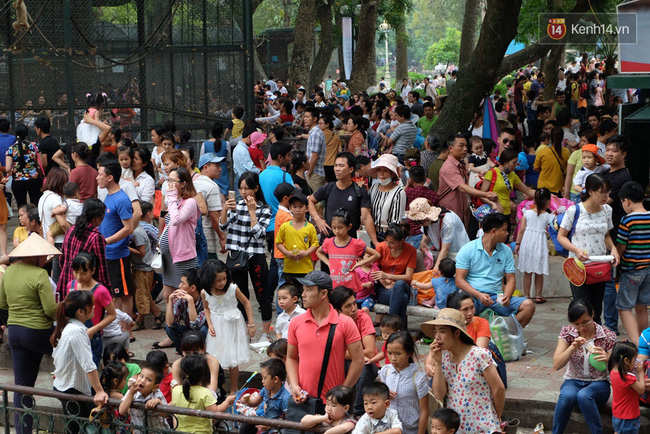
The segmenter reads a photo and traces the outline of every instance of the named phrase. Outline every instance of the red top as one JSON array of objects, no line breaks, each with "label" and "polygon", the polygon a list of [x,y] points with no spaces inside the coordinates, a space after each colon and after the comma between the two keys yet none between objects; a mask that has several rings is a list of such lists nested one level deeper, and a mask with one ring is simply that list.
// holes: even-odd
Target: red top
[{"label": "red top", "polygon": [[385,357],[385,364],[388,365],[390,364],[390,362],[387,355],[387,340],[385,340],[382,346],[382,352],[384,353]]},{"label": "red top", "polygon": [[489,323],[486,319],[479,317],[475,316],[471,324],[467,328],[468,333],[472,338],[476,342],[479,337],[486,337],[491,338],[491,333]]},{"label": "red top", "polygon": [[638,380],[634,374],[628,373],[625,379],[622,379],[617,369],[610,371],[610,379],[612,387],[612,416],[621,419],[634,419],[640,416],[639,399],[639,394],[630,386]]},{"label": "red top", "polygon": [[[356,318],[354,320],[356,324],[362,339],[366,336],[373,335],[373,342],[372,346],[374,350],[373,356],[377,354],[376,347],[376,343],[374,338],[376,335],[376,330],[371,319],[370,315],[363,310],[358,309]],[[378,368],[379,366],[378,362],[377,364]]]},{"label": "red top", "polygon": [[88,165],[84,165],[82,166],[78,166],[73,169],[70,174],[69,181],[77,184],[79,188],[79,198],[82,202],[89,198],[93,198],[97,197],[97,180],[96,180],[98,173],[95,169]]},{"label": "red top", "polygon": [[375,249],[380,255],[380,259],[378,265],[381,270],[388,274],[401,275],[405,274],[407,268],[415,269],[417,265],[417,250],[411,245],[405,242],[401,254],[397,258],[393,257],[385,241],[378,244]]},{"label": "red top", "polygon": [[345,379],[345,355],[347,346],[361,339],[357,326],[351,318],[340,314],[330,305],[330,312],[324,321],[319,325],[315,320],[310,309],[305,313],[292,319],[289,325],[288,338],[288,344],[297,347],[299,359],[298,368],[298,374],[300,387],[313,397],[317,396],[318,383],[330,326],[330,324],[338,324],[334,336],[332,347],[321,397],[324,403],[327,391],[343,383]]},{"label": "red top", "polygon": [[264,154],[262,150],[261,149],[249,147],[248,150],[252,160],[254,164],[258,169],[262,170],[261,161],[265,160],[264,159]]},{"label": "red top", "polygon": [[159,386],[160,390],[163,394],[169,405],[172,401],[171,381],[173,380],[171,369],[165,375],[162,380]]}]

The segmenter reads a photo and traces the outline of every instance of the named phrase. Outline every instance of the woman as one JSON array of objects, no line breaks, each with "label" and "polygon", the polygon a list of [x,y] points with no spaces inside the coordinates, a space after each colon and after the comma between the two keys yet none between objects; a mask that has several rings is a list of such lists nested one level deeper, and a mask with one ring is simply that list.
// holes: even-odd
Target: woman
[{"label": "woman", "polygon": [[[38,217],[38,211],[35,205],[31,204],[27,204],[19,209],[19,225],[14,231],[12,243],[14,248],[27,239],[32,232],[37,232],[42,236],[40,221]],[[30,219],[30,215],[36,217],[35,221]],[[35,210],[34,214],[31,210]]]},{"label": "woman", "polygon": [[151,129],[151,140],[154,145],[151,161],[154,168],[155,173],[158,178],[158,183],[161,184],[163,183],[167,176],[163,168],[163,164],[162,157],[165,152],[162,145],[162,136],[165,132],[164,128],[158,124]]},{"label": "woman", "polygon": [[77,142],[72,147],[71,156],[74,162],[74,168],[70,172],[70,176],[69,181],[77,184],[79,188],[79,198],[82,202],[90,198],[97,197],[97,179],[98,171],[86,163],[87,160],[90,156],[90,150],[87,144],[82,142]]},{"label": "woman", "polygon": [[587,426],[591,433],[603,433],[599,407],[608,401],[610,394],[610,386],[606,369],[601,371],[593,367],[589,359],[591,354],[596,361],[607,362],[609,353],[616,343],[616,334],[594,322],[594,310],[588,301],[574,299],[570,304],[568,310],[569,325],[564,326],[561,330],[553,359],[553,366],[556,371],[568,366],[564,376],[565,380],[561,387],[553,418],[553,434],[563,433],[574,407],[578,406],[583,414]]},{"label": "woman", "polygon": [[[47,272],[42,268],[47,262],[48,255],[61,255],[59,251],[37,234],[33,233],[8,255],[13,264],[7,268],[0,283],[0,308],[8,310],[8,319],[9,341],[16,385],[34,387],[43,354],[51,355],[52,350],[49,339],[54,329],[53,324],[56,317],[56,304]],[[14,418],[17,433],[32,433],[33,417],[16,412]],[[35,406],[33,397],[14,393],[14,406],[19,408]]]},{"label": "woman", "polygon": [[[265,253],[266,230],[270,222],[271,216],[271,209],[266,203],[259,184],[259,176],[253,172],[244,172],[238,181],[239,190],[242,196],[241,200],[228,199],[225,204],[224,209],[220,217],[220,229],[227,232],[226,248],[230,253],[245,252],[248,258],[248,269],[232,270],[233,281],[244,294],[249,298],[248,277],[250,277],[255,295],[260,306],[263,325],[263,332],[260,342],[270,341],[273,295],[275,288],[268,288],[267,282],[268,268]],[[243,312],[245,319],[247,314]]]},{"label": "woman", "polygon": [[552,145],[537,152],[534,167],[535,170],[540,173],[538,180],[537,187],[540,188],[544,187],[549,189],[556,196],[561,197],[566,175],[567,162],[570,156],[570,150],[562,146],[564,133],[561,127],[554,127],[551,131],[551,143]]},{"label": "woman", "polygon": [[151,154],[148,149],[138,147],[133,150],[133,157],[131,167],[133,171],[134,182],[133,184],[139,197],[140,201],[154,204],[155,184],[153,167],[151,163]]},{"label": "woman", "polygon": [[[338,286],[331,291],[330,302],[339,314],[343,314],[353,319],[360,333],[363,347],[363,351],[366,362],[360,377],[355,387],[356,392],[353,411],[355,416],[362,416],[365,412],[363,402],[363,396],[362,392],[365,385],[373,381],[378,376],[378,364],[374,363],[367,363],[369,359],[373,358],[377,353],[376,342],[376,331],[371,318],[369,314],[362,310],[357,309],[356,296],[353,290],[344,286]],[[348,356],[346,353],[346,368],[349,364]]]},{"label": "woman", "polygon": [[[54,236],[54,244],[57,249],[61,249],[63,244],[65,231],[70,228],[70,224],[67,222],[65,214],[53,216],[52,212],[54,208],[65,203],[65,199],[63,195],[63,187],[68,181],[68,175],[66,171],[60,168],[56,167],[50,170],[44,187],[45,190],[38,203],[38,209],[43,227],[43,236],[46,237],[52,226],[56,221],[62,230],[58,234]],[[61,271],[58,258],[55,258],[52,262],[52,276],[53,281],[57,282]]]},{"label": "woman", "polygon": [[[589,256],[605,255],[610,254],[614,257],[612,263],[615,268],[621,259],[609,231],[613,229],[612,208],[607,203],[611,188],[608,180],[602,174],[593,174],[587,177],[581,198],[582,202],[569,208],[564,215],[557,237],[560,244],[569,251],[569,257],[576,258],[581,261],[588,261]],[[573,298],[577,300],[588,300],[595,310],[594,320],[600,324],[606,282],[579,285],[570,284]],[[579,218],[574,222],[576,207],[579,207]],[[572,237],[570,241],[568,235],[574,228]]]},{"label": "woman", "polygon": [[406,213],[407,218],[421,225],[424,233],[420,246],[420,249],[424,255],[429,251],[429,241],[438,253],[435,264],[433,269],[438,272],[440,261],[448,257],[455,258],[455,254],[466,244],[470,241],[464,225],[461,219],[452,211],[441,208],[431,206],[426,198],[416,198],[411,203],[409,209]]},{"label": "woman", "polygon": [[389,305],[389,313],[399,315],[405,328],[407,323],[406,310],[410,296],[410,285],[417,262],[417,250],[405,241],[409,228],[395,223],[390,225],[385,234],[385,241],[379,243],[375,248],[380,255],[380,259],[377,264],[381,271],[372,271],[372,277],[375,282],[375,289],[378,303]]},{"label": "woman", "polygon": [[[215,181],[218,185],[222,194],[227,197],[230,186],[228,166],[231,160],[231,152],[229,152],[228,141],[222,139],[223,132],[223,128],[220,123],[216,122],[211,125],[211,132],[212,138],[203,142],[200,153],[201,156],[206,153],[214,153],[221,157],[226,157],[220,164],[221,166],[221,176]],[[268,134],[272,143],[274,139],[275,135]]]},{"label": "woman", "polygon": [[41,196],[41,189],[43,185],[43,174],[42,169],[38,163],[38,159],[37,155],[38,151],[36,143],[25,141],[28,133],[28,128],[23,124],[18,124],[15,129],[16,142],[7,149],[5,161],[5,166],[7,173],[13,177],[12,186],[12,190],[17,202],[17,206],[20,207],[27,203],[27,194],[29,193],[29,203],[38,203]]},{"label": "woman", "polygon": [[323,132],[326,142],[326,156],[324,162],[324,169],[327,182],[336,182],[336,178],[334,172],[334,165],[336,154],[341,150],[341,140],[338,134],[334,132],[334,125],[332,117],[328,115],[324,115],[319,119],[318,124],[319,127]]},{"label": "woman", "polygon": [[[497,167],[486,172],[480,189],[485,192],[492,190],[497,193],[499,202],[502,208],[501,212],[508,217],[512,214],[511,199],[512,192],[516,189],[520,191],[531,199],[534,197],[534,190],[524,184],[515,172],[518,160],[518,152],[513,148],[505,148],[500,156]],[[496,176],[496,181],[494,181],[494,176]]]},{"label": "woman", "polygon": [[406,202],[406,194],[403,189],[398,183],[400,178],[398,168],[399,164],[396,156],[389,154],[383,154],[377,161],[374,167],[368,171],[371,178],[377,178],[377,182],[372,184],[369,192],[371,203],[371,212],[375,225],[378,240],[382,241],[384,239],[386,230],[391,223],[400,223],[405,214]]},{"label": "woman", "polygon": [[368,153],[366,142],[365,132],[363,130],[363,123],[360,117],[351,116],[347,122],[346,129],[350,134],[348,142],[347,150],[356,156],[361,155],[367,155]]},{"label": "woman", "polygon": [[446,308],[440,311],[436,319],[422,324],[421,328],[423,332],[434,340],[430,348],[430,357],[433,361],[434,371],[432,389],[436,398],[441,401],[446,399],[447,407],[456,411],[460,415],[461,423],[459,433],[486,433],[501,432],[500,421],[505,402],[505,390],[489,351],[478,347],[467,331],[463,314],[456,309]]},{"label": "woman", "polygon": [[84,202],[81,215],[77,219],[74,226],[65,234],[59,263],[61,272],[57,285],[57,292],[62,300],[67,295],[69,283],[74,277],[72,263],[77,254],[83,251],[94,254],[97,259],[96,273],[94,279],[106,287],[111,288],[106,262],[105,253],[106,243],[104,238],[98,229],[104,218],[106,208],[103,202],[98,199],[89,199]]},{"label": "woman", "polygon": [[291,164],[289,170],[293,183],[299,187],[305,196],[309,197],[312,193],[312,190],[307,181],[305,174],[308,168],[306,155],[304,151],[300,150],[294,150],[291,154]]}]

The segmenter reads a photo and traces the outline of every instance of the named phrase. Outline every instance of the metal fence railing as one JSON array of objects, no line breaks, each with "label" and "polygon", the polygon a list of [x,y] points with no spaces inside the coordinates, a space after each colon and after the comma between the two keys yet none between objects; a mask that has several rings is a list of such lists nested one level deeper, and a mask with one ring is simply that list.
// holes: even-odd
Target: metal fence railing
[{"label": "metal fence railing", "polygon": [[[126,433],[130,432],[151,433],[179,433],[174,428],[176,416],[181,415],[212,419],[213,433],[237,433],[241,423],[266,426],[279,430],[290,430],[319,433],[324,432],[327,428],[316,427],[307,429],[299,423],[236,414],[204,411],[163,405],[157,406],[154,410],[146,409],[143,403],[133,403],[131,408],[142,410],[147,415],[153,412],[167,414],[171,429],[151,428],[148,423],[149,417],[143,417],[143,425],[134,425],[128,420],[119,420],[114,414],[121,401],[110,398],[109,404],[96,414],[93,419],[79,416],[80,406],[76,403],[93,403],[92,396],[68,394],[50,390],[14,385],[0,384],[1,399],[0,404],[0,425],[4,425],[4,433],[9,434],[16,415],[18,415],[18,421],[22,422],[29,418],[33,419],[33,427],[36,432],[61,433],[71,430],[89,434]],[[10,392],[23,394],[22,404],[32,404],[32,397],[52,398],[62,401],[68,401],[67,416],[63,414],[59,405],[43,407],[39,406],[31,406],[23,408],[16,407],[10,399]]]}]

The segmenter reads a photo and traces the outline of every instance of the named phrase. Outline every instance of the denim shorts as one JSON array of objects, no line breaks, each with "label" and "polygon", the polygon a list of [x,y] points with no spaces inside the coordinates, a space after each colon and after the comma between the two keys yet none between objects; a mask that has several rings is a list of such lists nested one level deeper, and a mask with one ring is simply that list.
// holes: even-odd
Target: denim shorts
[{"label": "denim shorts", "polygon": [[369,295],[369,296],[359,299],[356,300],[358,308],[367,308],[371,311],[376,303],[376,299],[371,295]]},{"label": "denim shorts", "polygon": [[613,427],[617,434],[637,434],[640,429],[640,417],[633,419],[619,419],[615,417],[612,417],[612,421]]},{"label": "denim shorts", "polygon": [[495,304],[488,306],[484,306],[478,299],[474,299],[476,310],[476,314],[479,315],[483,311],[488,308],[492,309],[497,315],[502,316],[509,316],[513,314],[516,315],[521,305],[526,299],[526,297],[511,297],[510,302],[508,306],[504,306],[500,304],[496,304],[497,294],[489,294],[492,300]]},{"label": "denim shorts", "polygon": [[633,310],[636,305],[641,305],[650,306],[650,266],[642,269],[623,272],[620,277],[619,282],[619,290],[616,302],[616,308],[620,310]]}]

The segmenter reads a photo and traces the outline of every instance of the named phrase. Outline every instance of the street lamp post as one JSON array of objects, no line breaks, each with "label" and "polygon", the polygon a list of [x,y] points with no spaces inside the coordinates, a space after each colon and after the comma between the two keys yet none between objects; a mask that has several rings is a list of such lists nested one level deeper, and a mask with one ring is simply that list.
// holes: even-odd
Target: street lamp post
[{"label": "street lamp post", "polygon": [[389,69],[389,62],[388,39],[388,34],[391,29],[389,24],[384,20],[380,25],[380,30],[384,33],[385,45],[385,78],[390,84],[390,78],[391,80]]}]

